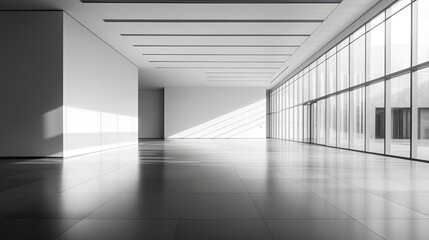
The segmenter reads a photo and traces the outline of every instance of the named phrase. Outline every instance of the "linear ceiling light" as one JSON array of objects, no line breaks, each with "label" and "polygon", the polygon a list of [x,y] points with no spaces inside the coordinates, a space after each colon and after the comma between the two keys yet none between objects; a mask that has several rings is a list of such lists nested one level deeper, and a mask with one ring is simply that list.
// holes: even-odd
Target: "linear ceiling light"
[{"label": "linear ceiling light", "polygon": [[137,47],[182,47],[240,47],[259,48],[298,48],[301,46],[297,45],[165,45],[161,44],[155,45],[141,45],[137,44],[132,46]]},{"label": "linear ceiling light", "polygon": [[141,55],[148,56],[290,56],[293,54],[143,54]]},{"label": "linear ceiling light", "polygon": [[199,61],[152,61],[152,60],[148,62],[157,63],[285,63],[285,61],[207,61],[203,60]]},{"label": "linear ceiling light", "polygon": [[277,70],[280,68],[270,67],[156,67],[154,68],[163,69],[273,69]]},{"label": "linear ceiling light", "polygon": [[241,76],[217,76],[219,77],[211,76],[206,76],[206,78],[213,79],[221,79],[226,78],[228,79],[241,78],[239,79],[244,78],[260,79],[263,79],[267,80],[270,78],[268,77],[255,77],[249,76],[251,77]]},{"label": "linear ceiling light", "polygon": [[208,79],[205,81],[212,82],[265,82],[268,80],[251,80],[245,79],[239,80],[235,79],[223,80],[225,79],[217,80],[212,80]]},{"label": "linear ceiling light", "polygon": [[319,19],[104,19],[104,22],[109,23],[321,23],[325,20]]},{"label": "linear ceiling light", "polygon": [[276,72],[205,72],[205,74],[261,74],[266,75],[273,74]]},{"label": "linear ceiling light", "polygon": [[121,36],[128,37],[140,37],[138,36],[145,37],[308,37],[311,35],[309,34],[120,34]]},{"label": "linear ceiling light", "polygon": [[291,4],[295,3],[297,4],[302,3],[319,4],[323,3],[327,4],[331,4],[333,3],[338,4],[342,2],[342,0],[81,0],[82,3],[154,3],[163,4],[178,3],[201,4]]}]

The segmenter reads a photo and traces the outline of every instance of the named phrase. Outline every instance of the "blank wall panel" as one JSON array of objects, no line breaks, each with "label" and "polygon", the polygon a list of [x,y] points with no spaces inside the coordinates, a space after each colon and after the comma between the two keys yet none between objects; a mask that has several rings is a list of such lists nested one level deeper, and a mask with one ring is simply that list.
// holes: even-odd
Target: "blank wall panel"
[{"label": "blank wall panel", "polygon": [[265,97],[266,93],[264,88],[165,88],[165,138],[266,138],[266,101]]}]

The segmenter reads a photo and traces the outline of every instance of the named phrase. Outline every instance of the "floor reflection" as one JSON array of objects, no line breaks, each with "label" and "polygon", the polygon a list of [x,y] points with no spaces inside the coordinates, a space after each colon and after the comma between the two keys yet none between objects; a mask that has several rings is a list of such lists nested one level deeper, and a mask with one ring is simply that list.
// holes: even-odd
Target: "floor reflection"
[{"label": "floor reflection", "polygon": [[141,141],[139,145],[61,160],[55,159],[3,159],[0,164],[0,235],[2,239],[157,239],[383,239],[427,239],[429,232],[429,191],[429,164],[318,146],[277,140],[238,139],[230,140],[192,140]]}]

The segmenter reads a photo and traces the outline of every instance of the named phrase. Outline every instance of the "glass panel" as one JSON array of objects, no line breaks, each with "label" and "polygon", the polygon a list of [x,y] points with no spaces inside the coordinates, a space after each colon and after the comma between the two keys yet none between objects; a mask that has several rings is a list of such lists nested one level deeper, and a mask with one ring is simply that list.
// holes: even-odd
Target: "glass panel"
[{"label": "glass panel", "polygon": [[392,5],[392,6],[387,9],[386,10],[386,17],[388,17],[394,14],[399,11],[403,8],[410,3],[411,3],[411,0],[398,0],[397,2]]},{"label": "glass panel", "polygon": [[312,100],[316,98],[316,94],[317,78],[317,73],[316,69],[312,69],[311,71],[310,69],[310,100]]},{"label": "glass panel", "polygon": [[379,24],[383,22],[385,19],[385,13],[384,11],[382,12],[377,16],[370,21],[366,26],[367,31],[368,31],[375,27]]},{"label": "glass panel", "polygon": [[350,36],[350,40],[351,42],[355,40],[361,36],[365,34],[365,26],[363,26],[357,30]]},{"label": "glass panel", "polygon": [[346,92],[339,95],[338,94],[337,116],[337,146],[343,148],[349,148],[349,94],[350,93]]},{"label": "glass panel", "polygon": [[274,91],[273,96],[273,122],[274,122],[273,127],[273,138],[276,138],[276,130],[277,126],[276,117],[275,111],[276,113],[276,91]]},{"label": "glass panel", "polygon": [[314,62],[310,64],[310,70],[315,68],[317,66],[317,62],[315,60]]},{"label": "glass panel", "polygon": [[303,95],[302,87],[303,81],[302,83],[302,79],[301,77],[297,79],[297,95],[296,95],[298,99],[297,100],[297,104],[301,104],[302,103]]},{"label": "glass panel", "polygon": [[411,57],[411,7],[409,6],[404,9],[387,20],[387,40],[386,38],[387,46],[387,73],[393,73],[399,71],[408,67],[410,67],[411,63],[410,61]]},{"label": "glass panel", "polygon": [[325,145],[325,121],[325,100],[321,100],[317,102],[317,124],[316,122],[317,128],[317,143]]},{"label": "glass panel", "polygon": [[345,47],[349,44],[349,39],[348,37],[346,38],[341,42],[337,45],[337,51],[339,51]]},{"label": "glass panel", "polygon": [[413,135],[414,140],[413,147],[415,144],[415,152],[414,157],[425,160],[429,160],[429,93],[429,68],[428,68],[418,71],[414,74],[413,91],[413,103],[415,100],[415,104],[413,104],[413,130],[414,128]]},{"label": "glass panel", "polygon": [[326,144],[329,146],[336,146],[336,100],[336,96],[332,96],[332,97],[327,98],[326,115],[327,126],[326,133],[326,140],[327,138]]},{"label": "glass panel", "polygon": [[352,43],[350,45],[350,82],[351,86],[354,86],[363,83],[365,80],[365,36],[363,36],[358,39]]},{"label": "glass panel", "polygon": [[325,54],[320,57],[319,58],[318,60],[317,58],[317,63],[318,65],[325,61],[326,59],[326,54]]},{"label": "glass panel", "polygon": [[317,81],[317,97],[321,97],[325,95],[326,93],[326,89],[325,91],[326,85],[326,62],[324,62],[319,65],[318,64],[317,71],[318,78]]},{"label": "glass panel", "polygon": [[291,96],[290,94],[291,100],[291,106],[295,106],[296,102],[296,97],[295,99],[296,94],[296,90],[295,86],[296,88],[295,82],[293,82],[289,85],[290,87],[290,92]]},{"label": "glass panel", "polygon": [[292,142],[294,138],[293,137],[293,130],[295,126],[294,127],[293,108],[290,108],[289,111],[289,123],[290,121],[289,128],[289,138]]},{"label": "glass panel", "polygon": [[366,58],[368,75],[367,73],[367,80],[372,80],[384,76],[385,66],[385,24],[383,23],[369,32],[368,32],[366,36],[367,44],[367,56]]},{"label": "glass panel", "polygon": [[384,89],[384,81],[370,85],[366,89],[367,93],[366,122],[367,135],[366,146],[366,151],[371,152],[380,153],[384,153],[385,122]]},{"label": "glass panel", "polygon": [[317,103],[312,103],[311,106],[311,117],[310,121],[311,131],[310,135],[311,139],[311,143],[317,143],[317,129],[318,131],[317,122],[317,107],[318,107]]},{"label": "glass panel", "polygon": [[302,117],[303,117],[302,121],[303,133],[303,142],[307,142],[307,132],[308,130],[306,122],[307,122],[307,105],[303,105],[303,110],[302,114],[303,113]]},{"label": "glass panel", "polygon": [[429,28],[427,24],[429,23],[429,1],[425,0],[420,0],[413,3],[413,22],[414,26],[413,31],[414,47],[413,56],[414,58],[413,63],[416,65],[424,62],[429,61]]},{"label": "glass panel", "polygon": [[336,92],[336,57],[335,55],[333,56],[327,60],[327,92],[328,94]]},{"label": "glass panel", "polygon": [[294,107],[293,109],[294,113],[294,130],[293,128],[294,132],[294,141],[298,141],[298,126],[299,128],[298,122],[299,118],[298,107]]},{"label": "glass panel", "polygon": [[285,134],[284,138],[287,140],[288,140],[289,132],[289,122],[290,124],[288,117],[288,112],[287,108],[284,112],[285,125],[284,126],[285,130]]},{"label": "glass panel", "polygon": [[283,130],[284,122],[283,115],[283,111],[280,111],[279,114],[279,138],[282,139],[283,139]]},{"label": "glass panel", "polygon": [[332,56],[335,55],[336,51],[336,47],[332,48],[332,49],[328,51],[327,55],[327,59],[328,58]]},{"label": "glass panel", "polygon": [[307,102],[309,99],[309,75],[307,72],[305,75],[304,73],[303,82],[304,82],[303,91],[304,102]]},{"label": "glass panel", "polygon": [[350,148],[352,149],[364,151],[365,149],[365,132],[364,134],[365,128],[365,88],[354,89],[356,90],[351,91],[350,100]]},{"label": "glass panel", "polygon": [[297,107],[297,112],[298,118],[297,116],[298,128],[297,126],[298,132],[297,137],[297,141],[303,141],[303,113],[303,109],[302,105],[301,105]]},{"label": "glass panel", "polygon": [[311,109],[310,104],[307,104],[307,116],[306,123],[308,131],[307,132],[307,142],[310,142],[311,140],[311,117],[310,119],[311,113]]},{"label": "glass panel", "polygon": [[286,94],[285,93],[285,87],[286,86],[282,85],[281,92],[281,108],[280,117],[281,121],[280,132],[280,138],[283,139],[284,139],[284,135],[285,131],[284,127],[285,123],[284,115],[285,103]]},{"label": "glass panel", "polygon": [[347,47],[338,52],[337,55],[338,60],[337,61],[337,90],[339,91],[349,87],[349,48],[347,45]]},{"label": "glass panel", "polygon": [[389,80],[387,86],[389,89],[386,91],[390,92],[390,98],[387,99],[387,112],[386,120],[390,119],[389,123],[390,137],[390,148],[386,149],[386,153],[397,156],[410,157],[410,137],[411,127],[410,94],[410,74],[406,74]]}]

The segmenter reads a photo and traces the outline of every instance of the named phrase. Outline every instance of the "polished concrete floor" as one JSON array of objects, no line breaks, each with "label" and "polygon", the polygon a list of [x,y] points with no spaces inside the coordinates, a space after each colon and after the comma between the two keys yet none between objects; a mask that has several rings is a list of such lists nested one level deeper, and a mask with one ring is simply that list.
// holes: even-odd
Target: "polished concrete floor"
[{"label": "polished concrete floor", "polygon": [[429,239],[429,164],[318,146],[277,140],[169,140],[141,142],[138,146],[62,160],[54,159],[0,159],[0,239],[60,239],[81,240],[176,239],[227,239],[262,240],[266,239],[319,240],[346,240],[387,239],[400,240]]}]

